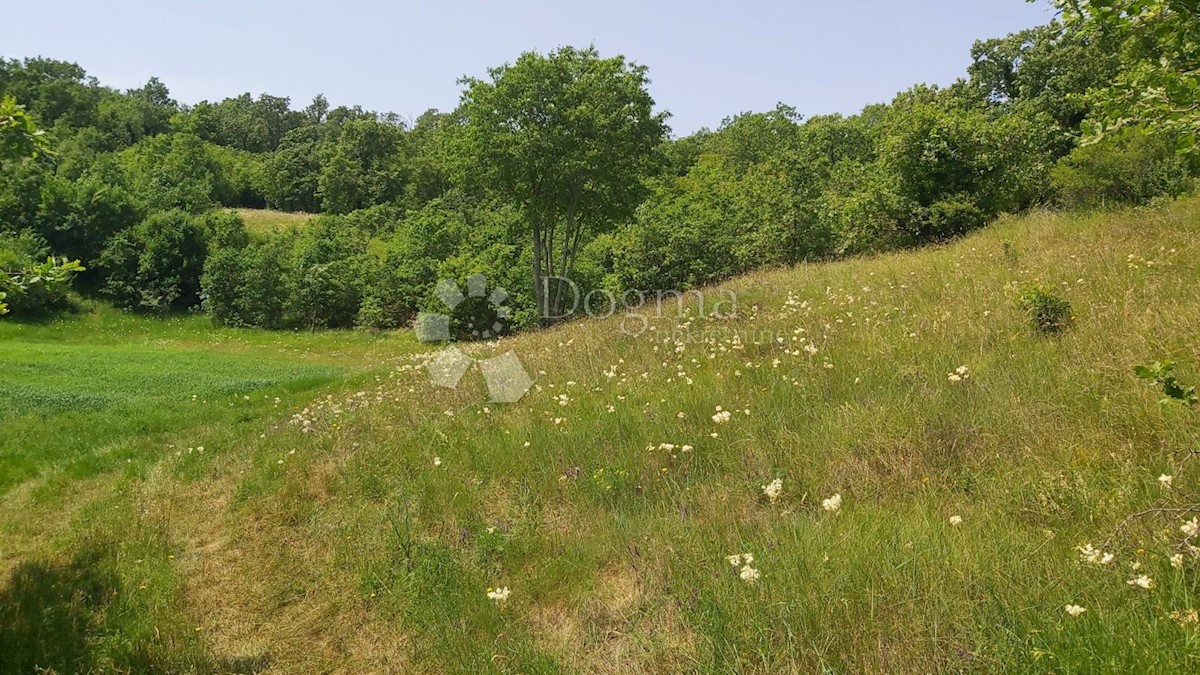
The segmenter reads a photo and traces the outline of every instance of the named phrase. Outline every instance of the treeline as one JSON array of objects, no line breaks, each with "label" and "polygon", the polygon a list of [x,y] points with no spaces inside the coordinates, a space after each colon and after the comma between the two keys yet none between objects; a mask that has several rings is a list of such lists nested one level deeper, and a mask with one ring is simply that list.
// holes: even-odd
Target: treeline
[{"label": "treeline", "polygon": [[[204,308],[219,323],[271,327],[406,326],[420,309],[437,309],[433,291],[438,278],[459,279],[480,271],[508,291],[514,326],[531,326],[552,307],[532,271],[570,277],[581,290],[683,289],[758,268],[942,241],[980,227],[999,215],[1042,205],[1085,208],[1144,203],[1188,190],[1200,166],[1194,142],[1200,111],[1196,75],[1200,18],[1179,2],[1091,2],[1081,14],[1065,4],[1061,22],[974,45],[968,77],[947,88],[918,86],[856,115],[803,118],[791,107],[730,117],[718,128],[670,140],[663,115],[652,112],[645,68],[586,49],[527,55],[477,81],[467,81],[460,108],[408,121],[356,108],[333,107],[321,96],[299,111],[285,97],[247,96],[180,106],[158,80],[124,93],[102,86],[76,65],[42,59],[0,61],[0,95],[15,98],[45,133],[53,153],[16,153],[0,162],[0,261],[12,275],[53,254],[83,263],[76,288],[136,312],[170,312]],[[305,228],[272,234],[250,233],[227,206],[322,213]],[[1098,11],[1101,6],[1136,5],[1140,13]]]}]

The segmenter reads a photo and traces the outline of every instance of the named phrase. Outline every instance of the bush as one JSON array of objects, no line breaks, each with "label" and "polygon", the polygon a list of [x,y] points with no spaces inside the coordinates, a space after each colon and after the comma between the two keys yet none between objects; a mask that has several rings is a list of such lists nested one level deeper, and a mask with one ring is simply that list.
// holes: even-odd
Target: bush
[{"label": "bush", "polygon": [[119,307],[129,310],[156,313],[190,309],[200,303],[200,280],[208,250],[204,231],[195,218],[181,211],[175,210],[151,215],[138,225],[113,236],[101,255],[100,265],[106,276],[103,292]]},{"label": "bush", "polygon": [[1077,148],[1061,161],[1052,171],[1052,183],[1059,203],[1070,208],[1102,208],[1114,205],[1143,205],[1157,197],[1181,195],[1189,186],[1187,166],[1177,154],[1175,144],[1168,139],[1131,128],[1108,137],[1098,143]]},{"label": "bush", "polygon": [[920,241],[941,241],[962,235],[984,226],[990,217],[980,208],[969,194],[959,194],[940,200],[921,210],[921,219],[917,235]]},{"label": "bush", "polygon": [[1073,321],[1072,308],[1070,302],[1055,290],[1041,287],[1036,287],[1024,292],[1019,301],[1019,305],[1028,315],[1036,331],[1043,334],[1057,334],[1067,329]]},{"label": "bush", "polygon": [[80,259],[90,266],[95,264],[109,239],[115,234],[141,221],[144,215],[132,194],[125,188],[116,163],[110,160],[95,162],[78,180],[69,180],[61,175],[50,176],[42,186],[40,204],[37,210],[36,232],[45,239],[52,250],[57,254]]}]

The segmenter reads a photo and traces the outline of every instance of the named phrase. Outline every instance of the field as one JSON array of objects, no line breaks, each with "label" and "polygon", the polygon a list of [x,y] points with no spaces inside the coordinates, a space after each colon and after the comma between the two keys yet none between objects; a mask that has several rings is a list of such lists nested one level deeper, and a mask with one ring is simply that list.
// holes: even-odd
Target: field
[{"label": "field", "polygon": [[294,227],[300,227],[314,217],[310,214],[279,211],[264,209],[236,208],[230,210],[242,218],[250,232],[262,234],[285,230]]},{"label": "field", "polygon": [[[406,333],[277,333],[212,329],[204,318],[136,319],[104,309],[44,325],[0,325],[0,672],[466,672],[1196,672],[1200,670],[1199,559],[1179,544],[1186,511],[1124,520],[1142,509],[1200,504],[1199,467],[1186,463],[1200,436],[1200,412],[1159,402],[1163,393],[1133,375],[1134,365],[1172,359],[1184,383],[1200,383],[1200,199],[1150,209],[1085,217],[1045,213],[1009,218],[945,247],[759,273],[723,286],[737,295],[738,317],[719,319],[669,306],[637,336],[628,317],[588,320],[464,349],[476,357],[515,351],[537,383],[517,405],[489,404],[478,371],[456,389],[434,388],[419,363],[426,348]],[[1038,334],[1016,300],[1034,284],[1054,289],[1073,306],[1073,323],[1058,337]],[[1104,565],[1080,559],[1086,543],[1115,555]]]}]

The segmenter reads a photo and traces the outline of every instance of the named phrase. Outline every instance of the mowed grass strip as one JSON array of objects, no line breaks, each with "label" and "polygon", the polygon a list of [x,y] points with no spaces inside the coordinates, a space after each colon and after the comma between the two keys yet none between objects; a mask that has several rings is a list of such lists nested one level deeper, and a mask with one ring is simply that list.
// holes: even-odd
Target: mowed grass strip
[{"label": "mowed grass strip", "polygon": [[0,324],[0,485],[0,492],[55,465],[72,466],[82,475],[90,475],[119,461],[144,462],[160,454],[145,455],[152,441],[164,449],[182,431],[199,425],[248,423],[278,413],[298,393],[360,376],[419,347],[409,336],[374,336],[361,333],[281,333],[213,328],[205,317],[158,320],[133,317],[103,309],[45,324]]}]

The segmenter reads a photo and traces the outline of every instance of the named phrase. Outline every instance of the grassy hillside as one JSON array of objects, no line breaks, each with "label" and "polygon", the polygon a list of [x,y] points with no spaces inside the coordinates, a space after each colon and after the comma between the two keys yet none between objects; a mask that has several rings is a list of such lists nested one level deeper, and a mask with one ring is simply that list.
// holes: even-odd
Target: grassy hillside
[{"label": "grassy hillside", "polygon": [[[432,388],[411,340],[401,335],[223,333],[184,321],[166,338],[132,319],[111,317],[5,330],[1,413],[27,421],[0,429],[0,641],[0,671],[111,669],[240,672],[677,672],[1196,672],[1200,667],[1198,564],[1190,552],[1174,567],[1183,513],[1121,522],[1142,509],[1200,502],[1199,467],[1185,463],[1200,436],[1200,412],[1158,403],[1162,394],[1132,375],[1133,365],[1173,358],[1183,381],[1200,382],[1200,199],[1159,209],[1084,217],[1043,214],[1007,220],[944,248],[761,273],[728,284],[740,303],[736,320],[665,315],[636,338],[620,331],[622,317],[584,321],[468,350],[480,356],[514,350],[536,376],[537,388],[516,405],[489,404],[477,371],[457,390]],[[46,450],[68,406],[46,406],[68,382],[81,397],[125,420],[93,424],[104,444]],[[1074,324],[1057,338],[1037,334],[1015,300],[1033,284],[1058,289],[1074,306]],[[175,430],[141,428],[141,416],[198,395],[209,401]],[[1091,543],[1116,556],[1108,566],[1085,563],[1076,548]],[[164,348],[193,354],[168,368]],[[112,322],[106,338],[87,328],[96,320]],[[727,559],[749,552],[751,573]],[[85,457],[119,458],[76,470]],[[489,589],[509,588],[508,600],[488,599]],[[143,383],[149,369],[170,379]],[[781,479],[773,500],[763,488]]]}]

